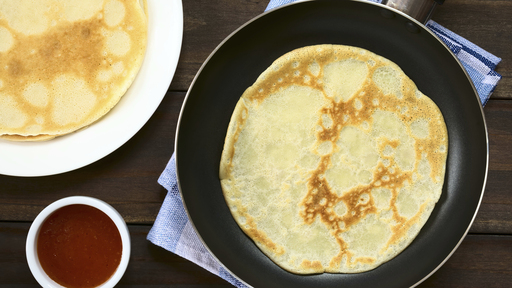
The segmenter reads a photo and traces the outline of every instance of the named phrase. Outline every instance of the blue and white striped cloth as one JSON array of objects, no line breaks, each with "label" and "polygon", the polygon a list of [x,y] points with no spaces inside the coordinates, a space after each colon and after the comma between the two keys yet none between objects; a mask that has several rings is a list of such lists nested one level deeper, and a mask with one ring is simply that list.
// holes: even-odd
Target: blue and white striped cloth
[{"label": "blue and white striped cloth", "polygon": [[[182,202],[178,188],[176,174],[175,158],[174,153],[158,181],[168,192],[153,226],[147,237],[149,241],[193,262],[214,274],[219,276],[237,287],[248,287],[231,274],[212,256],[199,239],[188,218]],[[429,21],[427,25],[451,50],[459,59],[473,81],[483,105],[486,103],[501,77],[494,69],[501,59],[491,54],[433,21]],[[266,10],[272,9],[281,5],[297,1],[298,0],[270,0]],[[366,0],[379,3],[380,0]]]},{"label": "blue and white striped cloth", "polygon": [[148,240],[157,245],[193,262],[214,274],[218,275],[237,287],[248,287],[230,274],[208,251],[199,239],[186,213],[178,188],[176,170],[175,156],[174,152],[164,171],[158,179],[158,183],[168,190],[168,193],[157,216],[154,224],[147,237]]},{"label": "blue and white striped cloth", "polygon": [[502,76],[495,71],[496,66],[502,59],[486,51],[467,40],[461,37],[430,19],[426,26],[444,42],[457,57],[466,70],[473,82],[481,101],[484,107]]}]

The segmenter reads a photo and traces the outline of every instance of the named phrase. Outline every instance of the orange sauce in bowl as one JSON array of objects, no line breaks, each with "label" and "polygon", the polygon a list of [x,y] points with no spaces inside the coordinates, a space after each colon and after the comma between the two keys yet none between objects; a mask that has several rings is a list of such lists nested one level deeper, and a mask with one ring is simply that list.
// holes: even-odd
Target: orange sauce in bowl
[{"label": "orange sauce in bowl", "polygon": [[60,285],[71,288],[76,287],[96,287],[107,281],[115,272],[120,263],[122,251],[122,243],[120,234],[114,222],[103,212],[95,207],[79,204],[75,204],[60,208],[51,214],[43,223],[38,234],[37,245],[37,254],[42,267],[48,276]]}]

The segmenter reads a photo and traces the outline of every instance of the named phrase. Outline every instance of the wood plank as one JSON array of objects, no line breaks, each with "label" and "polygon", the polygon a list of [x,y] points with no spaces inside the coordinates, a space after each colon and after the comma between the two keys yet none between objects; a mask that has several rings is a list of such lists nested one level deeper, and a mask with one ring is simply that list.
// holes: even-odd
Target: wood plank
[{"label": "wood plank", "polygon": [[25,242],[30,224],[26,223],[10,223],[0,222],[0,287],[37,287],[37,282],[30,272],[26,259],[25,248]]},{"label": "wood plank", "polygon": [[[426,288],[431,287],[507,287],[512,280],[512,236],[476,235],[468,235],[450,259],[435,273],[418,287]],[[129,225],[132,244],[132,252],[127,271],[117,287],[156,287],[164,285],[174,287],[233,287],[227,282],[194,264],[176,255],[150,243],[146,238],[151,226],[147,225]],[[25,256],[25,240],[31,223],[10,223],[0,222],[0,277],[0,287],[37,287],[36,282],[30,272]]]},{"label": "wood plank", "polygon": [[492,1],[464,0],[446,0],[443,5],[438,6],[432,18],[435,21],[454,32],[460,35],[489,52],[504,59],[497,67],[496,71],[503,76],[492,96],[495,99],[512,99],[512,63],[506,59],[512,59],[512,51],[510,48],[512,44],[512,9],[512,1],[500,1],[496,0]]},{"label": "wood plank", "polygon": [[510,184],[509,179],[512,179],[512,152],[510,148],[512,144],[512,121],[507,120],[512,118],[512,101],[502,100],[490,100],[484,109],[489,135],[489,146],[490,154],[489,169],[487,183],[482,203],[476,218],[471,228],[470,232],[475,233],[491,233],[512,234],[512,194],[510,193]]},{"label": "wood plank", "polygon": [[262,13],[268,4],[267,0],[236,1],[224,0],[210,1],[212,0],[188,0],[183,2],[184,18],[184,34],[180,59],[175,76],[171,85],[171,89],[176,90],[185,91],[190,85],[195,75],[203,63],[212,52],[225,38],[242,25],[254,17]]},{"label": "wood plank", "polygon": [[512,282],[512,250],[512,236],[468,235],[450,259],[434,274],[418,287],[424,288],[429,287],[463,287],[467,288],[476,287],[485,287],[489,288],[500,287],[509,287]]}]

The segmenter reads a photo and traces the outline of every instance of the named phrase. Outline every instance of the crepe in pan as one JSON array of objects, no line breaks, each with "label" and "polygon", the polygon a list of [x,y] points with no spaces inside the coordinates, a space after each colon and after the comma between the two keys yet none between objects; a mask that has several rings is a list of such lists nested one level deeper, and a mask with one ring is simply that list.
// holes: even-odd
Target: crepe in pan
[{"label": "crepe in pan", "polygon": [[235,108],[228,128],[220,163],[220,180],[225,199],[234,218],[241,228],[271,260],[292,273],[306,274],[326,272],[337,273],[356,273],[370,270],[395,257],[411,243],[431,214],[442,192],[448,149],[448,136],[443,116],[434,102],[419,91],[415,85],[398,66],[389,60],[361,48],[339,45],[320,45],[300,48],[279,57],[243,94]]}]

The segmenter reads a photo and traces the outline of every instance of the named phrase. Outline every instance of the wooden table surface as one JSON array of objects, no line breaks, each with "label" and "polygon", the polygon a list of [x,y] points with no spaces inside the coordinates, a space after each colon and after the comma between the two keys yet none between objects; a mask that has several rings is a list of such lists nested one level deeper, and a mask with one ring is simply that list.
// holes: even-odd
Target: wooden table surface
[{"label": "wooden table surface", "polygon": [[[242,24],[264,11],[269,0],[183,0],[184,31],[181,55],[175,76],[165,97],[156,112],[142,129],[124,145],[103,159],[75,171],[53,176],[23,178],[0,175],[0,287],[38,287],[37,283],[29,271],[25,256],[25,241],[30,224],[41,210],[50,203],[66,196],[85,195],[99,198],[109,203],[120,212],[128,224],[132,241],[132,254],[128,268],[118,287],[231,287],[230,284],[190,262],[151,244],[146,238],[167,191],[157,183],[157,179],[173,152],[175,131],[180,108],[189,85],[202,63],[219,43]],[[438,8],[432,19],[503,59],[496,69],[503,77],[484,110],[488,127],[490,146],[490,163],[487,183],[483,199],[477,216],[465,239],[453,255],[439,270],[418,287],[512,287],[512,64],[512,1],[482,0],[449,0]]]}]

